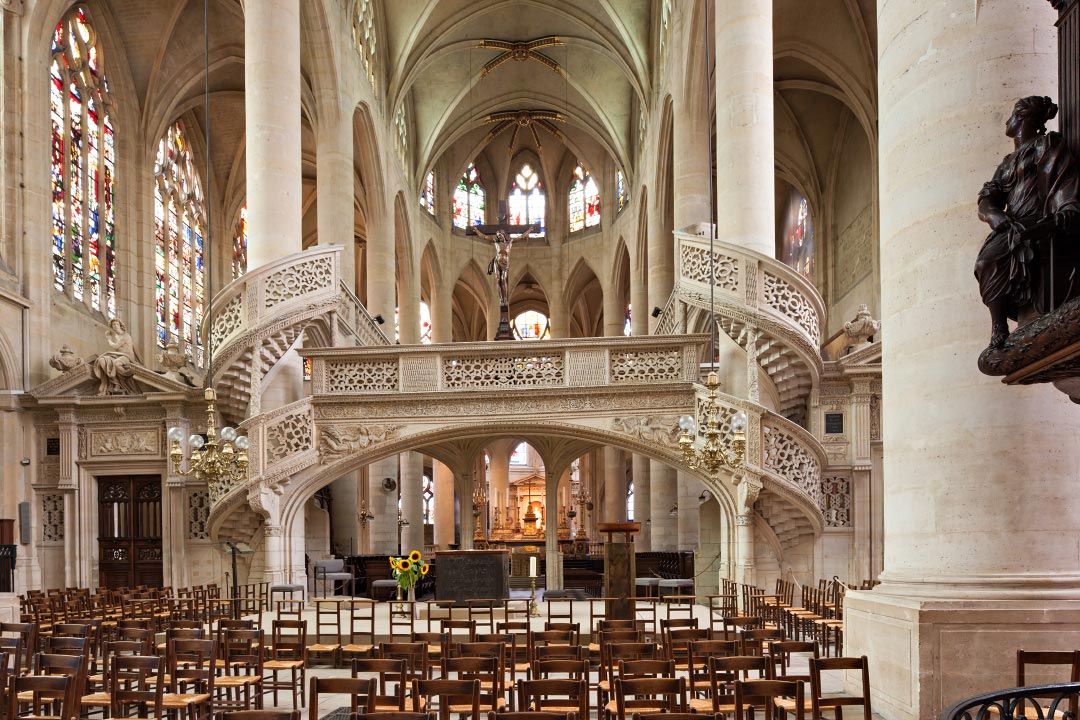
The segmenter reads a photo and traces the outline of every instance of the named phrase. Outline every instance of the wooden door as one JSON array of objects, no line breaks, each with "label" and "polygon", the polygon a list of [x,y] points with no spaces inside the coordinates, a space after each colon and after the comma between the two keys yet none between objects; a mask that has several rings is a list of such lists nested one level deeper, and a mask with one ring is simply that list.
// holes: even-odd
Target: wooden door
[{"label": "wooden door", "polygon": [[161,479],[158,475],[146,476],[119,476],[98,478],[99,522],[99,586],[107,588],[145,586],[159,587],[163,584]]}]

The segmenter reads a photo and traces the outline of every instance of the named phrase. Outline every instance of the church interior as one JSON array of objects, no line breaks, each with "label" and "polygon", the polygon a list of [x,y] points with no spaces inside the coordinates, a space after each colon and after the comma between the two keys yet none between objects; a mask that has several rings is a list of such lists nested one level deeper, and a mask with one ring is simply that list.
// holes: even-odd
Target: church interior
[{"label": "church interior", "polygon": [[1080,274],[1080,0],[0,0],[0,717],[180,717],[233,720],[419,720],[493,712],[495,720],[618,720],[681,712],[737,718],[755,709],[842,720],[842,708],[887,720],[1000,716],[1075,717],[1080,690],[1080,492]]}]

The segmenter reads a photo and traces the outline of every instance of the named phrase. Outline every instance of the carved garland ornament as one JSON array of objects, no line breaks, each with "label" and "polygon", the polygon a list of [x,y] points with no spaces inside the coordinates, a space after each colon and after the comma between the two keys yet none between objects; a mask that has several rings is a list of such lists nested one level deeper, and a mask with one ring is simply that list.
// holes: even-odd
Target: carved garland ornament
[{"label": "carved garland ornament", "polygon": [[362,426],[340,425],[327,425],[319,428],[319,452],[320,464],[329,464],[365,449],[397,437],[401,426],[397,425],[368,425]]}]

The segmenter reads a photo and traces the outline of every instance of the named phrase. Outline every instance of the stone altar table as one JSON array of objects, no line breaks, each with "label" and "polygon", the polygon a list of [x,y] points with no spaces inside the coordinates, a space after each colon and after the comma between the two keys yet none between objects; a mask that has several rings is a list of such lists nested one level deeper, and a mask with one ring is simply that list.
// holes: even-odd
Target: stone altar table
[{"label": "stone altar table", "polygon": [[470,599],[504,599],[509,597],[509,552],[505,550],[464,550],[439,552],[435,553],[436,573],[436,599],[442,601],[453,601],[457,604],[461,604]]}]

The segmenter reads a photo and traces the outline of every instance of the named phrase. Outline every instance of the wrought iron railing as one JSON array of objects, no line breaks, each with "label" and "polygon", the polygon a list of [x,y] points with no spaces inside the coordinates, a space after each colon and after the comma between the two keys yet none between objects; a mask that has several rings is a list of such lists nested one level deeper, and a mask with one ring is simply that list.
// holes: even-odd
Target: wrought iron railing
[{"label": "wrought iron railing", "polygon": [[0,545],[0,592],[15,592],[15,569],[17,549],[17,545]]},{"label": "wrought iron railing", "polygon": [[976,696],[960,701],[941,713],[938,720],[1011,720],[1023,718],[1027,720],[1077,720],[1077,702],[1080,695],[1080,683],[1061,684],[1021,687],[997,691]]}]

